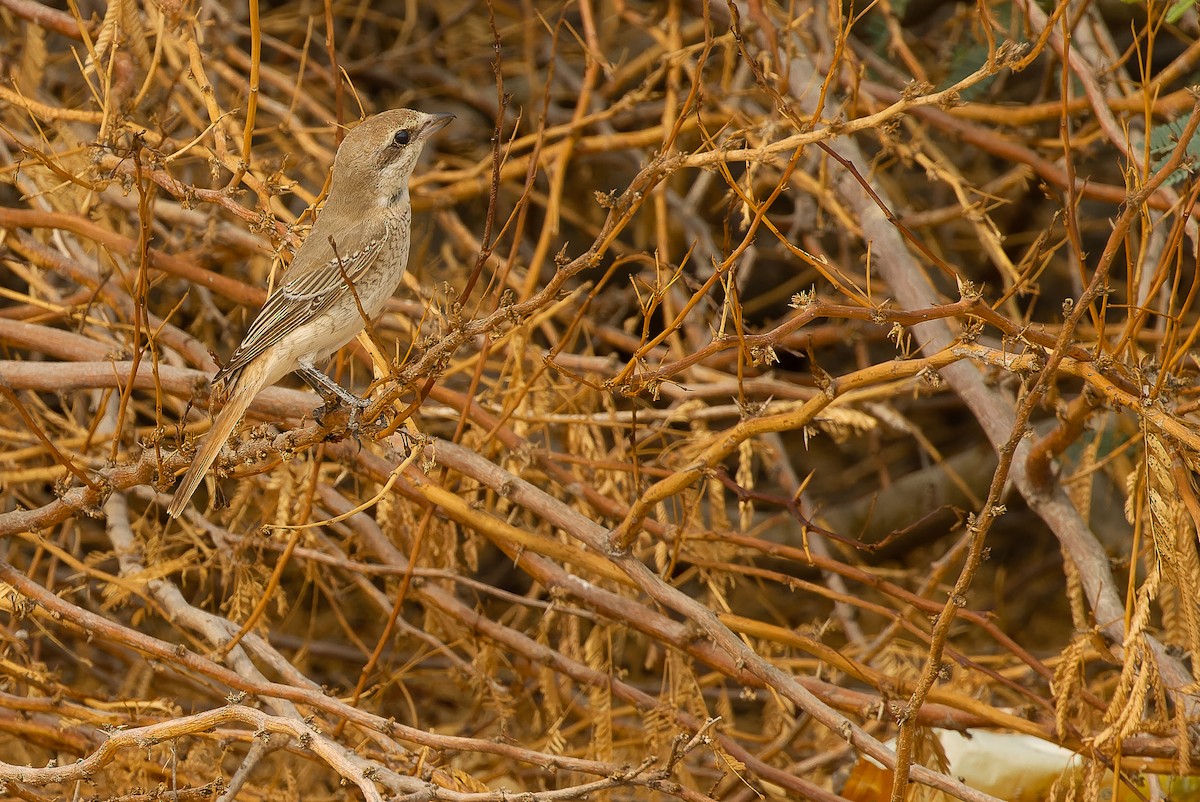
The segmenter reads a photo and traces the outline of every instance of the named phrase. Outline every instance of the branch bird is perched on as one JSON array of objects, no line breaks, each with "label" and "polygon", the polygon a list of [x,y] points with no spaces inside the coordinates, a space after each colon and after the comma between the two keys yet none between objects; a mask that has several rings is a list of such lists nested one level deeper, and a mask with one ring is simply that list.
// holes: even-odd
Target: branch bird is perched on
[{"label": "branch bird is perched on", "polygon": [[240,345],[213,379],[215,397],[225,402],[171,501],[168,511],[172,518],[179,516],[255,396],[293,370],[322,395],[335,396],[353,407],[352,417],[367,404],[332,381],[318,367],[381,313],[402,278],[408,260],[411,212],[408,183],[425,141],[452,120],[454,116],[401,109],[386,111],[365,120],[347,134],[336,154],[328,199],[309,234],[297,252],[283,284],[270,295]]}]

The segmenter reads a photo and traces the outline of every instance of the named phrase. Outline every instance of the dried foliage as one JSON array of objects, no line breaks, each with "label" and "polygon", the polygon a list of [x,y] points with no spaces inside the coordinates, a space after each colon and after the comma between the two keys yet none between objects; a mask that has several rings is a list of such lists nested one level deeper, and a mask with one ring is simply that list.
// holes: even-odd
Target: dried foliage
[{"label": "dried foliage", "polygon": [[[1191,5],[877,2],[867,12],[825,3],[705,2],[218,3],[117,0],[55,9],[32,0],[0,0],[0,422],[6,450],[0,472],[0,783],[19,799],[494,799],[837,799],[860,756],[897,770],[879,795],[993,800],[946,762],[933,728],[1015,732],[1076,750],[1088,768],[1056,786],[1062,799],[1140,792],[1140,773],[1191,773],[1200,701],[1191,665],[1200,649],[1195,341],[1200,331],[1193,166],[1199,25]],[[163,503],[208,425],[208,377],[232,350],[319,208],[341,125],[397,105],[458,115],[434,142],[414,184],[414,250],[406,287],[371,334],[344,350],[329,369],[345,386],[372,393],[383,423],[358,440],[291,380],[262,394],[185,517],[170,522]]]}]

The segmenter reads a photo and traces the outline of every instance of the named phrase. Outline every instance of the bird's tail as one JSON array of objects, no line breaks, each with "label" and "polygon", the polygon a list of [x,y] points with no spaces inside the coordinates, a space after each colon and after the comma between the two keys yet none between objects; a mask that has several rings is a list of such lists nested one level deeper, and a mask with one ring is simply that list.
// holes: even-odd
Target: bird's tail
[{"label": "bird's tail", "polygon": [[169,515],[173,518],[178,518],[203,479],[208,469],[216,459],[226,441],[261,388],[258,382],[246,382],[244,377],[237,383],[224,406],[214,419],[212,427],[201,445],[177,489],[168,508]]}]

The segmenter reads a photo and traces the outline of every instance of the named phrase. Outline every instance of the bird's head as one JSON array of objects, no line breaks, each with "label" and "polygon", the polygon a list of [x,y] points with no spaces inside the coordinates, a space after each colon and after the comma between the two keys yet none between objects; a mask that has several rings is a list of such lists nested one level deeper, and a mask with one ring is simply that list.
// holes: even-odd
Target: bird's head
[{"label": "bird's head", "polygon": [[387,207],[407,200],[409,179],[424,145],[430,136],[453,120],[455,115],[425,113],[408,109],[394,109],[369,117],[349,132],[339,147],[335,160],[329,200],[354,198],[364,205]]}]

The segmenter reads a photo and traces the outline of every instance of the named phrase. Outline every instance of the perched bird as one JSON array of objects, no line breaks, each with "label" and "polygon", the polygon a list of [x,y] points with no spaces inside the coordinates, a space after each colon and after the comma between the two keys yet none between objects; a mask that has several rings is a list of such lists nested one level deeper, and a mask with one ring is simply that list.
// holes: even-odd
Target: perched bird
[{"label": "perched bird", "polygon": [[408,260],[411,213],[408,182],[426,140],[452,120],[453,116],[400,109],[386,111],[365,120],[347,134],[336,154],[328,198],[307,238],[298,250],[283,283],[272,292],[238,348],[213,378],[214,396],[224,404],[175,493],[167,512],[178,518],[255,396],[294,370],[323,396],[336,397],[352,406],[352,419],[367,404],[328,378],[318,367],[380,314],[402,278]]}]

